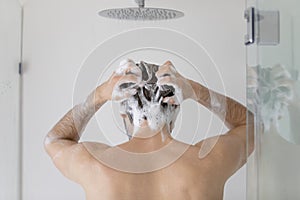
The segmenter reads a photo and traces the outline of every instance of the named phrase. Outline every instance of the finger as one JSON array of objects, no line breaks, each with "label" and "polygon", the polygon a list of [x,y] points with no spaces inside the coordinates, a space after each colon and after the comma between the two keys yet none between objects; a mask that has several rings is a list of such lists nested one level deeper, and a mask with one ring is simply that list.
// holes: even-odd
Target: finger
[{"label": "finger", "polygon": [[131,97],[135,95],[137,93],[136,89],[127,89],[125,90],[115,89],[113,92],[112,96],[112,100],[116,101],[120,101]]},{"label": "finger", "polygon": [[[124,74],[122,71],[123,74],[121,74],[116,72],[115,71],[112,75],[109,80],[110,80],[111,84],[113,84],[121,80],[126,81],[126,79],[132,79],[132,82],[141,82],[142,76],[142,74],[139,68],[135,67],[134,68],[130,68],[125,72],[124,70]],[[124,78],[125,77],[127,78]]]},{"label": "finger", "polygon": [[133,87],[138,85],[141,81],[141,77],[137,77],[136,75],[129,74],[131,75],[128,75],[124,76],[118,81],[117,86],[120,87],[123,85],[125,88],[126,86],[124,85],[127,85],[127,87]]},{"label": "finger", "polygon": [[136,65],[134,61],[129,59],[127,59],[122,61],[121,60],[119,68],[117,68],[115,72],[117,73],[115,74],[121,75],[125,75],[127,71],[131,68],[137,67],[136,66]]},{"label": "finger", "polygon": [[178,84],[176,80],[176,78],[168,76],[164,77],[163,77],[159,79],[158,78],[157,84],[158,86],[167,85],[175,87],[173,88],[178,88]]},{"label": "finger", "polygon": [[164,67],[166,68],[159,69],[155,74],[155,76],[159,78],[161,77],[170,76],[175,77],[177,73],[174,69],[173,71],[170,67]]},{"label": "finger", "polygon": [[177,74],[177,72],[175,68],[171,62],[169,61],[166,62],[166,63],[159,67],[159,68],[155,75],[158,77],[160,77],[168,75],[172,76],[173,74],[173,76]]},{"label": "finger", "polygon": [[178,105],[181,103],[177,100],[179,99],[175,97],[177,96],[174,96],[170,97],[165,97],[162,101],[163,103],[167,103],[173,105]]},{"label": "finger", "polygon": [[165,78],[161,78],[157,83],[157,84],[159,88],[159,90],[160,90],[164,91],[166,87],[164,86],[168,86],[172,88],[172,92],[176,94],[177,92],[181,93],[181,90],[175,78],[167,77],[163,77]]},{"label": "finger", "polygon": [[169,66],[175,69],[175,68],[172,62],[170,61],[166,61],[162,66],[162,67]]},{"label": "finger", "polygon": [[173,88],[174,88],[173,92],[173,96],[165,96],[162,100],[163,102],[173,104],[179,105],[183,100],[183,95],[182,91],[177,85],[168,83],[160,86],[159,85],[160,89],[160,90],[164,90],[163,86],[167,85],[172,87]]},{"label": "finger", "polygon": [[142,72],[141,69],[137,66],[136,65],[129,67],[125,72],[126,75],[132,74],[138,76],[142,76]]},{"label": "finger", "polygon": [[131,64],[135,65],[135,62],[131,59],[125,59],[120,62],[120,66],[133,65]]}]

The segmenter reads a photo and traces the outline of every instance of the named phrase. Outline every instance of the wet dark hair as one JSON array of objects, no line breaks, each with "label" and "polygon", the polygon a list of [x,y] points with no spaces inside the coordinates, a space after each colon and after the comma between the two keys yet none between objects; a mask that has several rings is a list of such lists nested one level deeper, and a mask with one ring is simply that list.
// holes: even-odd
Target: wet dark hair
[{"label": "wet dark hair", "polygon": [[[138,92],[135,96],[136,100],[140,101],[139,100],[139,94],[142,92],[145,97],[148,101],[159,102],[160,99],[165,97],[169,97],[174,95],[174,88],[171,86],[166,86],[168,85],[162,86],[161,90],[156,84],[157,82],[157,78],[154,74],[158,71],[159,65],[151,64],[142,61],[138,64],[135,64],[141,69],[142,73],[142,80],[146,82],[145,86],[141,87],[143,88],[138,88]],[[162,105],[164,104],[166,103],[162,103]]]},{"label": "wet dark hair", "polygon": [[[137,87],[137,92],[133,97],[138,103],[139,108],[142,109],[143,107],[143,103],[142,99],[146,100],[149,102],[159,102],[161,101],[162,110],[163,111],[166,109],[170,109],[170,108],[167,107],[172,106],[171,110],[172,109],[176,109],[178,105],[169,105],[168,103],[165,103],[160,100],[166,97],[170,97],[175,95],[175,88],[171,86],[165,85],[164,85],[160,87],[156,84],[158,79],[155,75],[159,68],[159,65],[151,64],[141,61],[142,62],[135,64],[141,69],[142,73],[142,79],[145,83],[143,87]],[[120,86],[120,87],[125,88],[130,86],[134,83],[125,83]],[[131,123],[133,122],[133,116],[129,113],[131,112],[127,112],[127,114]],[[123,106],[130,107],[127,102],[126,100],[120,104],[123,104]],[[142,98],[142,96],[144,97],[146,98]]]}]

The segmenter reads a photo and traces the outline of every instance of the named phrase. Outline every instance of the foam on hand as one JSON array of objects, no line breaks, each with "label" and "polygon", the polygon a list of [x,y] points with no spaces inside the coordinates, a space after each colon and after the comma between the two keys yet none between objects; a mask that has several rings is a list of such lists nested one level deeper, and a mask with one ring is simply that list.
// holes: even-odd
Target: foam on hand
[{"label": "foam on hand", "polygon": [[125,60],[120,63],[120,67],[115,71],[115,76],[123,76],[115,86],[112,93],[112,100],[116,101],[120,101],[125,99],[135,94],[136,92],[136,88],[140,86],[138,85],[141,84],[142,78],[142,73],[141,71],[132,60],[128,59],[126,60]]},{"label": "foam on hand", "polygon": [[124,75],[127,69],[128,70],[130,67],[134,66],[135,66],[135,65],[134,61],[130,59],[127,59],[122,61],[121,60],[119,68],[115,71],[116,73],[116,74],[120,75]]}]

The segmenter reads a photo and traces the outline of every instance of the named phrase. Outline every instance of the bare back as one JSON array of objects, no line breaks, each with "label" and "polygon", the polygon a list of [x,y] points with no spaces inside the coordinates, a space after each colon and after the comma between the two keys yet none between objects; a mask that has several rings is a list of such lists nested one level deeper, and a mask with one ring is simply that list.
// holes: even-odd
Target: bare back
[{"label": "bare back", "polygon": [[[67,152],[55,161],[58,168],[69,178],[79,183],[85,190],[87,200],[97,200],[101,199],[112,200],[141,200],[139,199],[148,200],[166,199],[179,200],[187,199],[204,200],[218,200],[223,198],[223,190],[226,180],[238,169],[228,169],[233,163],[226,165],[232,158],[224,159],[225,154],[220,156],[219,152],[225,149],[219,149],[224,147],[224,137],[226,143],[226,134],[220,140],[213,150],[204,159],[199,159],[198,155],[201,145],[189,146],[182,156],[171,164],[162,169],[146,173],[129,173],[118,171],[107,166],[93,156],[86,148],[87,144],[80,143],[75,145]],[[94,151],[103,151],[112,148],[103,144],[97,143],[90,143],[93,147]],[[72,155],[73,155],[72,165],[68,167],[64,166],[59,167],[60,163],[66,163],[65,157]],[[235,150],[226,149],[230,152]],[[65,161],[60,162],[61,158]],[[74,155],[75,151],[78,155]]]}]

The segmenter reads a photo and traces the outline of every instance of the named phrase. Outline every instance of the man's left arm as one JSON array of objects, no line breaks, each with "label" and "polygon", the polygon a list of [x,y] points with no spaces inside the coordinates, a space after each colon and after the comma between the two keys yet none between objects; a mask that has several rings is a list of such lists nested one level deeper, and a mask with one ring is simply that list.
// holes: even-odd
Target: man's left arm
[{"label": "man's left arm", "polygon": [[217,163],[219,163],[227,173],[227,177],[231,175],[237,170],[245,164],[248,156],[254,151],[254,147],[253,114],[244,106],[231,98],[218,93],[208,89],[200,84],[189,79],[189,82],[193,89],[195,95],[193,99],[207,108],[218,116],[223,120],[229,131],[225,134],[204,140],[197,144],[197,146],[202,146],[205,142],[216,141],[215,145],[211,151],[211,155],[215,158],[216,167]]},{"label": "man's left arm", "polygon": [[[168,85],[174,87],[175,91],[175,96],[162,100],[170,103],[179,104],[187,99],[192,99],[204,106],[217,115],[225,124],[229,130],[226,134],[206,139],[195,145],[197,146],[209,149],[210,153],[205,155],[213,157],[216,169],[224,169],[225,165],[228,173],[224,173],[227,177],[242,166],[246,162],[247,156],[250,155],[254,148],[253,119],[252,113],[248,112],[247,108],[231,98],[210,90],[199,83],[188,79],[179,74],[171,62],[169,61],[162,65],[156,75],[158,78],[158,86]],[[246,119],[248,114],[248,120]],[[246,133],[248,128],[248,134]]]}]

